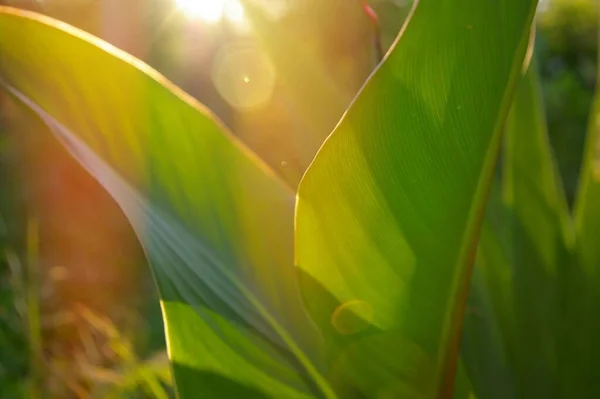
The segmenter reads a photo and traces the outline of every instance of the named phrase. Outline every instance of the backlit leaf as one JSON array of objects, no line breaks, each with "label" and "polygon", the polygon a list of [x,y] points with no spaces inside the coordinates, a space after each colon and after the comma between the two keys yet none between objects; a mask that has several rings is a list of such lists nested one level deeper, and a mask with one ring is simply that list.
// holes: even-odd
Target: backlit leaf
[{"label": "backlit leaf", "polygon": [[[504,121],[524,58],[536,0],[481,1],[477,0],[421,0],[415,7],[403,33],[320,150],[301,183],[298,196],[296,250],[304,301],[330,345],[333,386],[353,386],[355,390],[370,397],[451,397],[456,355],[476,238]],[[342,324],[338,319],[363,321]]]},{"label": "backlit leaf", "polygon": [[182,397],[266,397],[305,398],[313,396],[329,397],[333,395],[319,373],[320,342],[304,312],[297,288],[292,259],[294,197],[264,165],[238,143],[209,112],[142,63],[107,44],[61,23],[29,13],[3,7],[0,11],[0,85],[38,115],[70,152],[111,194],[128,217],[144,245],[160,292],[169,352],[178,393]]}]

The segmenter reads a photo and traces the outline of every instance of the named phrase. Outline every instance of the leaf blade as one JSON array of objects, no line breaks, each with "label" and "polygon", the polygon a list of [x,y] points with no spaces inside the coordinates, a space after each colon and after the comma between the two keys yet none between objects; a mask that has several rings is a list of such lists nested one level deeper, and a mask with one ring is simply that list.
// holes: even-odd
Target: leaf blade
[{"label": "leaf blade", "polygon": [[[277,397],[281,392],[290,397],[305,398],[328,388],[319,375],[319,340],[304,313],[296,285],[292,261],[292,243],[293,197],[275,175],[234,139],[210,113],[140,62],[101,41],[56,21],[2,6],[0,10],[0,74],[3,86],[39,115],[74,156],[114,197],[134,226],[148,254],[159,289],[167,324],[167,337],[176,386],[181,397],[194,397],[200,392],[218,396],[229,387],[222,381],[230,381],[242,390]],[[210,348],[221,348],[223,356],[209,355]],[[199,334],[205,339],[205,345],[197,345]],[[18,43],[10,38],[17,36],[22,38]]]},{"label": "leaf blade", "polygon": [[537,67],[534,61],[519,84],[509,119],[505,147],[503,193],[505,206],[509,213],[511,252],[509,256],[512,266],[516,324],[521,332],[511,355],[515,358],[519,389],[523,395],[549,393],[553,390],[547,381],[557,382],[557,362],[560,334],[557,316],[561,310],[562,293],[560,282],[569,270],[569,253],[574,241],[569,213],[560,178],[550,145],[547,131]]},{"label": "leaf blade", "polygon": [[[301,182],[296,213],[297,227],[297,267],[312,279],[328,291],[341,309],[354,301],[367,304],[352,313],[367,322],[367,330],[349,332],[366,335],[354,340],[331,328],[323,314],[316,314],[317,304],[308,304],[322,331],[347,352],[357,350],[375,362],[371,369],[360,366],[359,361],[347,358],[346,378],[368,395],[376,395],[382,387],[400,393],[426,397],[451,395],[456,343],[469,273],[468,262],[499,141],[501,126],[510,102],[510,93],[524,57],[535,2],[433,2],[422,0],[417,6],[396,45],[356,99],[336,129],[324,144]],[[404,378],[394,387],[390,379],[377,374],[377,362]],[[316,295],[304,286],[306,303]],[[401,365],[415,362],[412,372]],[[475,31],[485,26],[487,34]],[[473,56],[482,50],[487,56]]]}]

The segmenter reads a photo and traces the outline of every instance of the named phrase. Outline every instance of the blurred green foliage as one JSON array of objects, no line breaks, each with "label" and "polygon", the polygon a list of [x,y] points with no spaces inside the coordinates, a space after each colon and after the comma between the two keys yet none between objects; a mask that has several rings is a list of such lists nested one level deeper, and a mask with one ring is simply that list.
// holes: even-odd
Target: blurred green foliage
[{"label": "blurred green foliage", "polygon": [[10,147],[10,143],[3,129],[7,122],[0,116],[0,354],[0,392],[2,397],[18,398],[24,394],[24,382],[28,374],[28,348],[25,336],[25,328],[24,321],[19,311],[19,306],[22,302],[18,274],[18,260],[14,256],[15,234],[18,230],[14,218],[6,217],[10,214],[16,215],[18,206],[16,184],[13,174],[10,169],[10,160],[13,153]]},{"label": "blurred green foliage", "polygon": [[547,114],[550,139],[554,149],[569,203],[572,204],[577,185],[584,140],[596,81],[598,3],[593,0],[550,0],[546,9],[540,12],[538,18],[537,47]]}]

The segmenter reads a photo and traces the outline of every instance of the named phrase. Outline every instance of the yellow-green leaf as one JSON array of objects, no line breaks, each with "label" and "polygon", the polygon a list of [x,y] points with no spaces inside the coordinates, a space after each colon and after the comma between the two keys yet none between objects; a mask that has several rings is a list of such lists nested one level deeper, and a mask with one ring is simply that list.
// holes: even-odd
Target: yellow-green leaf
[{"label": "yellow-green leaf", "polygon": [[128,217],[144,245],[160,292],[170,359],[173,364],[174,380],[180,397],[253,397],[300,398],[333,396],[320,374],[320,347],[319,340],[302,307],[293,267],[293,194],[252,154],[238,143],[208,111],[141,62],[103,42],[62,23],[30,13],[0,7],[0,86],[38,115],[70,152],[111,194]]}]

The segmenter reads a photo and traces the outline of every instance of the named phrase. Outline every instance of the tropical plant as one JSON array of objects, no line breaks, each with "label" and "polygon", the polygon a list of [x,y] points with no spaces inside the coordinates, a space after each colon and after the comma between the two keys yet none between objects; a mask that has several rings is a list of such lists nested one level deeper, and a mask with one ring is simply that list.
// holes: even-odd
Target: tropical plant
[{"label": "tropical plant", "polygon": [[[594,243],[600,223],[594,201],[600,186],[594,162],[596,143],[595,121],[591,124],[580,192],[572,225],[548,145],[534,71],[521,78],[536,1],[420,0],[393,47],[354,100],[305,173],[296,195],[204,108],[141,62],[89,35],[46,18],[0,7],[0,85],[26,108],[38,116],[78,162],[102,184],[127,215],[145,247],[160,295],[174,380],[180,397],[308,398],[469,397],[587,397],[594,392],[593,365],[598,362],[593,338],[599,324],[593,317],[598,307],[596,267],[600,254]],[[494,181],[494,168],[505,124],[507,131],[500,185]],[[478,238],[489,190],[491,195],[478,249]],[[458,348],[466,309],[461,361]],[[469,307],[467,301],[473,263],[475,268]]]}]

